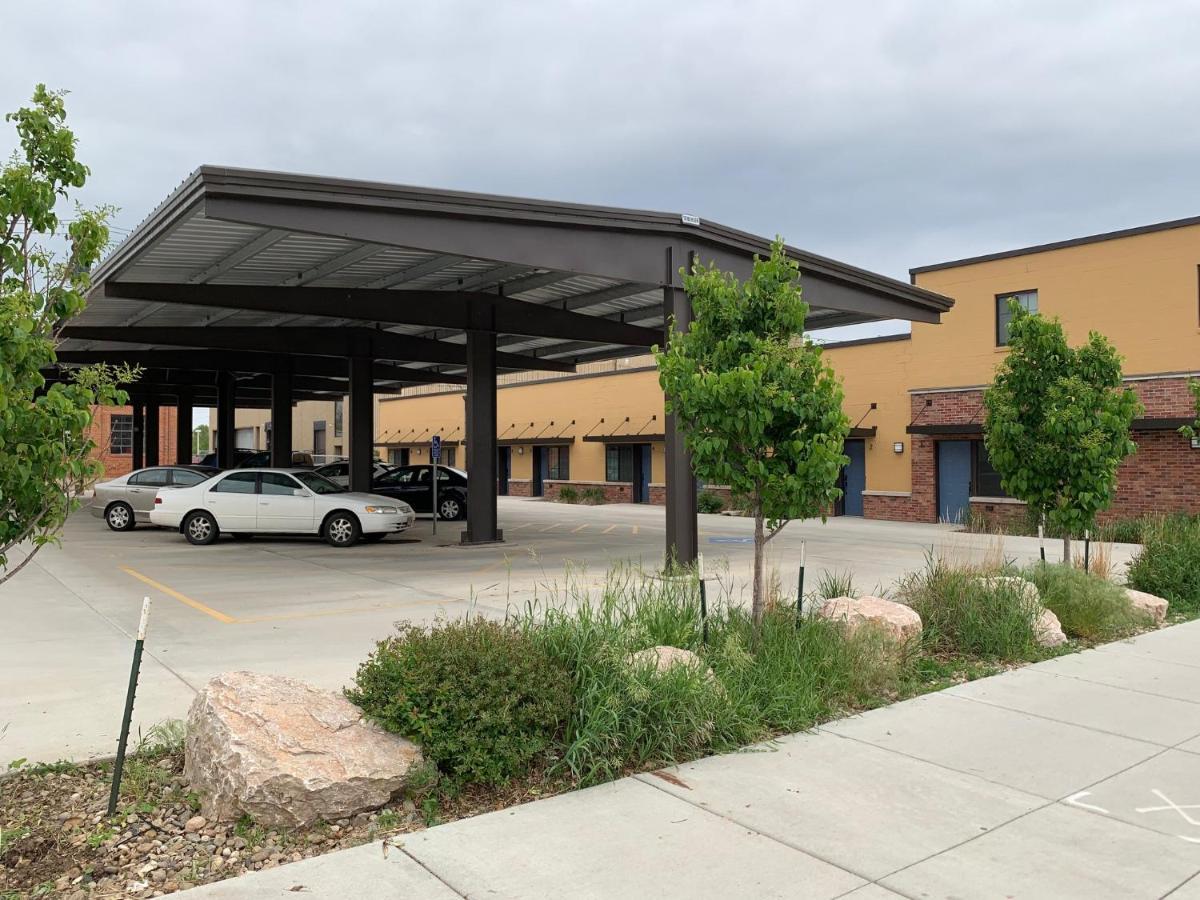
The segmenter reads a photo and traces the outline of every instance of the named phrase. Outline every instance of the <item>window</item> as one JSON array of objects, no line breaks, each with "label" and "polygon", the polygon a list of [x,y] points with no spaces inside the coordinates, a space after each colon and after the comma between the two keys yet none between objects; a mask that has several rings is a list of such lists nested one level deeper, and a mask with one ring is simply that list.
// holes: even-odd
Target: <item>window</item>
[{"label": "window", "polygon": [[315,494],[321,495],[345,492],[344,488],[314,472],[302,471],[295,474],[296,478]]},{"label": "window", "polygon": [[262,495],[283,496],[292,496],[295,490],[300,489],[300,484],[290,476],[282,473],[264,472],[261,476],[261,491]]},{"label": "window", "polygon": [[335,437],[339,437],[343,436],[344,420],[344,401],[336,399],[333,403],[333,420],[334,424],[333,428]]},{"label": "window", "polygon": [[255,494],[258,474],[253,472],[235,472],[217,482],[212,489],[213,492],[223,492],[245,494]]},{"label": "window", "polygon": [[193,486],[205,480],[210,476],[204,473],[186,469],[175,469],[173,472],[173,484],[180,486]]},{"label": "window", "polygon": [[153,468],[140,471],[132,475],[128,480],[128,484],[147,487],[160,487],[168,485],[168,470],[164,468]]},{"label": "window", "polygon": [[394,448],[389,450],[389,460],[392,465],[409,465],[409,448]]},{"label": "window", "polygon": [[128,455],[132,453],[133,437],[133,415],[113,415],[110,419],[110,431],[109,442],[110,452],[115,455]]},{"label": "window", "polygon": [[[431,480],[430,475],[432,467],[423,467],[417,470],[418,472],[417,482],[421,484],[428,484]],[[438,483],[448,482],[451,477],[444,467],[439,464],[438,471]]]},{"label": "window", "polygon": [[375,483],[379,486],[387,486],[411,483],[417,470],[409,468],[394,470],[379,477]]},{"label": "window", "polygon": [[1029,313],[1036,314],[1038,310],[1038,290],[1027,290],[996,295],[996,346],[1005,346],[1008,342],[1008,333],[1012,315],[1009,305],[1009,300],[1015,300],[1020,307]]},{"label": "window", "polygon": [[971,492],[973,496],[986,497],[1008,497],[1001,485],[1001,477],[991,465],[985,443],[981,441],[973,441],[973,466]]},{"label": "window", "polygon": [[569,479],[569,447],[547,447],[545,451],[547,462],[547,478],[555,480],[564,480]]},{"label": "window", "polygon": [[606,449],[606,480],[612,482],[632,482],[634,478],[634,448],[630,445],[609,445]]}]

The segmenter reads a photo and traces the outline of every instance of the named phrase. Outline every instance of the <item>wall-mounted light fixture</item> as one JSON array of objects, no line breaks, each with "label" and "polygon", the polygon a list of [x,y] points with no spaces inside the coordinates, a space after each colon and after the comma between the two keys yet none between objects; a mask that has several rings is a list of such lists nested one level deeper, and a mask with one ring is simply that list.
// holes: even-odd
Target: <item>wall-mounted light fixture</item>
[{"label": "wall-mounted light fixture", "polygon": [[904,452],[904,442],[900,441],[893,442],[893,450],[895,454],[900,454]]},{"label": "wall-mounted light fixture", "polygon": [[523,455],[524,451],[524,447],[523,446],[519,446],[518,445],[517,450],[518,455]]}]

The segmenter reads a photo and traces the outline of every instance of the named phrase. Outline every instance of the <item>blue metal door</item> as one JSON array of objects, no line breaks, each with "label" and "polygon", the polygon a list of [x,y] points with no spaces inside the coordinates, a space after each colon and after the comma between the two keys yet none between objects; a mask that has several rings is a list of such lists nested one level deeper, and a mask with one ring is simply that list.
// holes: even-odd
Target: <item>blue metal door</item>
[{"label": "blue metal door", "polygon": [[844,514],[851,516],[863,516],[863,500],[862,493],[865,489],[865,440],[850,440],[845,443],[844,449],[845,455],[850,459],[844,470]]},{"label": "blue metal door", "polygon": [[971,473],[971,442],[965,440],[939,441],[937,447],[937,459],[938,509],[939,521],[954,523],[959,523],[965,520],[969,504]]},{"label": "blue metal door", "polygon": [[651,444],[642,444],[637,447],[640,457],[640,463],[637,474],[638,480],[636,491],[635,502],[645,503],[649,500],[648,488],[651,475]]}]

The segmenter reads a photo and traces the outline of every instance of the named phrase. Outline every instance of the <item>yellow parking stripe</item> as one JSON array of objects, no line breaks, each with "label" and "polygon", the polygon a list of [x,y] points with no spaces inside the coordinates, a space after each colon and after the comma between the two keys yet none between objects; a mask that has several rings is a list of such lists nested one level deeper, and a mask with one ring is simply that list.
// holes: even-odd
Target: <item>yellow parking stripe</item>
[{"label": "yellow parking stripe", "polygon": [[639,534],[639,526],[633,524],[632,529],[632,534],[635,535]]},{"label": "yellow parking stripe", "polygon": [[578,533],[588,528],[589,524],[585,523],[573,529],[572,528],[572,533]]},{"label": "yellow parking stripe", "polygon": [[152,579],[129,567],[119,566],[122,571],[156,590],[185,604],[223,623],[228,624],[238,621],[232,617],[212,608]]},{"label": "yellow parking stripe", "polygon": [[610,533],[618,527],[618,526],[614,524],[607,527],[600,534],[606,535]]},{"label": "yellow parking stripe", "polygon": [[555,529],[563,523],[560,522],[555,522],[540,529],[539,531],[543,533]]}]

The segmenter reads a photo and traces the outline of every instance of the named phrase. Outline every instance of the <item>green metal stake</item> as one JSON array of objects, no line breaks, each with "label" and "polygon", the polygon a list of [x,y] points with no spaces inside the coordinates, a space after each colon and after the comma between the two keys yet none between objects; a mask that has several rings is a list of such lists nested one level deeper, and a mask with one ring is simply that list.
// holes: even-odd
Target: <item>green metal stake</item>
[{"label": "green metal stake", "polygon": [[805,574],[805,566],[806,544],[802,540],[800,548],[800,563],[798,577],[797,618],[797,625],[801,624],[803,613],[803,605]]},{"label": "green metal stake", "polygon": [[705,646],[707,646],[708,636],[706,586],[704,577],[703,560],[703,554],[698,554],[697,565],[702,623],[702,639]]},{"label": "green metal stake", "polygon": [[1084,572],[1090,572],[1090,530],[1085,530],[1085,534],[1084,539],[1085,543],[1084,558]]},{"label": "green metal stake", "polygon": [[115,764],[107,812],[108,816],[115,815],[126,754],[132,715],[151,602],[149,595],[143,598],[143,604],[135,646]]},{"label": "green metal stake", "polygon": [[1041,563],[1045,564],[1046,560],[1044,541],[1044,524],[1039,523],[1038,528],[1039,550]]}]

